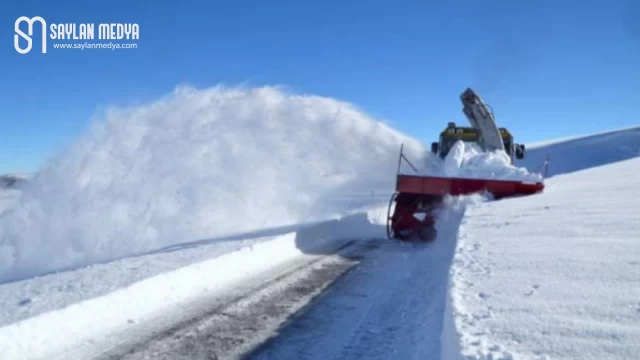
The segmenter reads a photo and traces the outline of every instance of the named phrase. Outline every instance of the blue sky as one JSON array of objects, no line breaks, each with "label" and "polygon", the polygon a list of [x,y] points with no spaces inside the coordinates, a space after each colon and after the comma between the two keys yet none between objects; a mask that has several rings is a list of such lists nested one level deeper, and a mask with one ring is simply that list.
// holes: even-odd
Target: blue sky
[{"label": "blue sky", "polygon": [[[128,104],[151,100],[184,83],[205,87],[219,83],[252,85],[281,84],[301,92],[330,96],[355,103],[364,110],[428,144],[448,121],[467,122],[460,110],[459,93],[469,86],[477,90],[493,107],[500,125],[509,127],[521,143],[640,124],[640,20],[640,3],[630,0],[576,1],[509,1],[505,0],[441,1],[261,1],[157,2],[119,1],[88,3],[8,0],[0,4],[0,92],[0,171],[32,171],[85,128],[97,110],[112,104]],[[42,16],[49,23],[139,23],[140,39],[136,50],[56,50],[50,46],[47,54],[39,53],[39,39],[34,40],[33,50],[25,55],[18,54],[13,47],[14,21],[20,16]]]}]

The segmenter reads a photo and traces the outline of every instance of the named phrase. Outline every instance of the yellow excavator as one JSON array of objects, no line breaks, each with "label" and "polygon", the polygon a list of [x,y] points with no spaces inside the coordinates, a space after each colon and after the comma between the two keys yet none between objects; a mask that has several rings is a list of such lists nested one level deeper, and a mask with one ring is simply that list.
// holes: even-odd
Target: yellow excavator
[{"label": "yellow excavator", "polygon": [[445,130],[440,135],[439,143],[432,143],[431,151],[437,154],[442,158],[446,157],[449,151],[455,142],[460,140],[477,144],[483,151],[490,152],[498,150],[505,151],[509,156],[513,165],[514,157],[521,160],[525,154],[525,146],[521,144],[513,144],[513,137],[507,129],[497,127],[495,117],[490,106],[483,101],[479,95],[470,88],[467,88],[460,96],[463,107],[462,111],[470,122],[471,127],[458,127],[455,123],[450,122]]},{"label": "yellow excavator", "polygon": [[[433,142],[431,145],[431,152],[444,159],[447,155],[454,144],[459,140],[469,143],[474,143],[478,144],[480,141],[480,134],[477,128],[458,126],[453,122],[449,122],[447,126],[440,134],[438,142]],[[505,152],[509,155],[512,164],[514,163],[514,159],[523,159],[525,155],[525,144],[514,144],[512,134],[505,128],[498,128]]]}]

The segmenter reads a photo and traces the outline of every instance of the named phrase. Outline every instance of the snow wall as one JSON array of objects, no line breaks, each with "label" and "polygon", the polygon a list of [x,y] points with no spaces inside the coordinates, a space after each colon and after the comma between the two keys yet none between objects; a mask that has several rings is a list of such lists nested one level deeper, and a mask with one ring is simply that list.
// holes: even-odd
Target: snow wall
[{"label": "snow wall", "polygon": [[213,238],[307,221],[313,209],[323,209],[321,202],[335,189],[373,192],[372,186],[393,191],[399,149],[402,142],[408,157],[417,162],[425,161],[426,150],[421,142],[406,136],[363,113],[350,104],[325,97],[291,94],[272,87],[246,89],[219,87],[203,89],[181,87],[156,101],[136,107],[109,109],[73,144],[62,154],[45,165],[24,189],[16,207],[0,216],[0,283],[58,270],[71,268],[152,251],[163,247],[205,238]]}]

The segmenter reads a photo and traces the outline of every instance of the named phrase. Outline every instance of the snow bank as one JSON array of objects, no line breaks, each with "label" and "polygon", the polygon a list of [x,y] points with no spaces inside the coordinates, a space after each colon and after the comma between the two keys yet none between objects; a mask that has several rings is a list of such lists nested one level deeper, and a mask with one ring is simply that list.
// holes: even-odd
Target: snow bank
[{"label": "snow bank", "polygon": [[3,359],[19,359],[24,360],[62,358],[92,358],[101,348],[113,346],[110,342],[119,343],[118,331],[128,330],[135,324],[143,324],[154,319],[162,314],[166,315],[173,312],[182,313],[199,299],[218,296],[249,282],[261,283],[281,275],[275,268],[289,269],[294,262],[298,264],[316,259],[316,254],[332,253],[352,239],[381,238],[385,231],[381,225],[383,209],[373,209],[366,213],[355,214],[344,218],[310,226],[218,257],[154,276],[96,298],[76,303],[59,310],[42,314],[0,328],[0,351]]},{"label": "snow bank", "polygon": [[249,89],[216,87],[207,89],[182,88],[154,102],[131,108],[110,109],[67,151],[38,172],[26,186],[15,209],[0,219],[0,282],[28,277],[46,272],[110,260],[196,239],[222,237],[232,234],[304,221],[313,209],[322,208],[319,196],[329,194],[336,187],[358,188],[366,192],[370,183],[393,188],[398,152],[401,142],[412,158],[419,159],[426,153],[422,144],[399,133],[362,113],[349,104],[328,98],[289,94],[272,87]]},{"label": "snow bank", "polygon": [[640,159],[632,159],[547,180],[547,191],[538,195],[468,207],[462,226],[452,270],[452,297],[455,325],[459,335],[461,352],[465,359],[636,359],[640,353],[640,308],[638,282],[640,275],[640,237],[639,204],[635,200],[640,192]]},{"label": "snow bank", "polygon": [[549,177],[574,172],[629,159],[640,156],[640,126],[623,129],[580,137],[575,137],[564,141],[558,140],[547,142],[527,145],[527,156],[522,160],[518,160],[517,164],[531,170],[538,168],[544,161],[546,157],[550,156]]}]

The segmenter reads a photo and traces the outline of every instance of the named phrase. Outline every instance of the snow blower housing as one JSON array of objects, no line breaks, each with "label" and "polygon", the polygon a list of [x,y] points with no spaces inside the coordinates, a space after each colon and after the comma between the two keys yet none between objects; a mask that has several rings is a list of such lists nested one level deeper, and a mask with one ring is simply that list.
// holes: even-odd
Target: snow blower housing
[{"label": "snow blower housing", "polygon": [[[456,196],[477,193],[490,193],[495,200],[513,196],[531,195],[544,190],[544,181],[533,182],[510,180],[486,179],[434,176],[420,174],[403,153],[401,146],[396,179],[395,192],[390,199],[387,217],[387,234],[390,239],[410,240],[416,236],[423,241],[433,241],[437,234],[435,225],[437,210],[447,195]],[[508,154],[512,165],[515,158],[520,159],[524,157],[525,145],[513,144],[513,137],[507,129],[497,127],[493,114],[482,100],[473,90],[468,88],[460,96],[463,106],[463,111],[473,127],[459,127],[451,122],[440,135],[439,142],[432,143],[431,151],[444,159],[457,140],[476,143],[485,153],[503,149]],[[403,160],[414,170],[415,174],[408,175],[400,172]],[[548,158],[543,166],[547,168]]]},{"label": "snow blower housing", "polygon": [[[478,130],[472,127],[462,127],[458,126],[453,122],[449,122],[447,128],[442,131],[439,138],[439,142],[433,142],[431,145],[431,152],[443,159],[445,158],[455,143],[459,140],[469,143],[478,143],[480,134]],[[514,144],[512,134],[505,128],[500,128],[498,129],[504,145],[505,151],[509,156],[513,165],[515,156],[516,159],[523,159],[525,155],[525,144]]]}]

